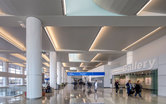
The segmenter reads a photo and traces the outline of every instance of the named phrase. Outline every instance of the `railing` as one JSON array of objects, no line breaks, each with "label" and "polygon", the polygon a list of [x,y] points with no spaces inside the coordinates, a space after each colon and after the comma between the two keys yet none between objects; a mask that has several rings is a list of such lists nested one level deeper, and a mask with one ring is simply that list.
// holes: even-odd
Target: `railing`
[{"label": "railing", "polygon": [[10,86],[4,86],[0,87],[0,97],[6,97],[13,96],[17,96],[23,94],[23,92],[27,91],[26,90],[26,86],[24,85],[12,85]]}]

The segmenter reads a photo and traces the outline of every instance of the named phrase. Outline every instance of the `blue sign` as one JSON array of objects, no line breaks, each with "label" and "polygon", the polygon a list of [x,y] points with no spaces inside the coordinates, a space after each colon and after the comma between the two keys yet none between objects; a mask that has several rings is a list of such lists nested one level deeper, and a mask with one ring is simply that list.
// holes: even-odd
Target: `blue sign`
[{"label": "blue sign", "polygon": [[105,76],[105,72],[67,72],[67,75],[70,76]]},{"label": "blue sign", "polygon": [[51,80],[49,78],[45,78],[45,80]]}]

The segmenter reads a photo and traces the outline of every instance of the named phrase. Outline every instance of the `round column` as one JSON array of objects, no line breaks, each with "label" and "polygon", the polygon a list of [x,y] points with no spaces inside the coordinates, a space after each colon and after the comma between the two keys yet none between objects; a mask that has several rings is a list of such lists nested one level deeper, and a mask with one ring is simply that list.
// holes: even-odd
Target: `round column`
[{"label": "round column", "polygon": [[42,97],[42,59],[41,55],[42,51],[42,29],[40,20],[34,17],[28,17],[26,21],[26,49],[27,47],[26,54],[27,62],[26,66],[27,70],[27,98],[32,99],[38,98]]},{"label": "round column", "polygon": [[64,67],[61,67],[61,83],[64,83]]},{"label": "round column", "polygon": [[61,62],[57,62],[57,84],[60,85],[61,85]]},{"label": "round column", "polygon": [[57,70],[56,57],[56,52],[50,52],[50,85],[53,89],[57,89],[56,82],[57,84]]}]

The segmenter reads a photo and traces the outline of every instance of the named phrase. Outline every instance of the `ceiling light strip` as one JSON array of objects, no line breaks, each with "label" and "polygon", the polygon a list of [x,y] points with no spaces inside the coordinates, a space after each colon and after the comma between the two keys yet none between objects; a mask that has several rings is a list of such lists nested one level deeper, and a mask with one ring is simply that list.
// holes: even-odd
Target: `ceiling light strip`
[{"label": "ceiling light strip", "polygon": [[13,64],[21,67],[26,67],[22,64],[18,63],[11,63]]},{"label": "ceiling light strip", "polygon": [[99,63],[99,64],[95,66],[98,67],[102,65],[104,63]]},{"label": "ceiling light strip", "polygon": [[20,54],[15,53],[13,54],[9,54],[20,59],[26,61],[26,57],[25,56]]},{"label": "ceiling light strip", "polygon": [[92,50],[95,46],[102,35],[101,34],[103,31],[104,27],[101,27],[101,28],[98,34],[92,44],[89,50],[89,51],[93,51]]},{"label": "ceiling light strip", "polygon": [[142,7],[142,9],[136,14],[139,15],[149,4],[153,1],[151,0],[150,1],[146,3],[147,4]]},{"label": "ceiling light strip", "polygon": [[24,45],[22,44],[24,43],[22,43],[15,38],[13,37],[7,32],[2,28],[0,28],[0,37],[7,41],[19,49],[23,51],[26,51],[26,49]]},{"label": "ceiling light strip", "polygon": [[128,46],[121,50],[121,51],[125,51],[133,46],[137,44],[143,40],[151,36],[156,32],[160,30],[162,27],[158,27],[158,28],[154,30],[148,34],[144,36],[138,40]]},{"label": "ceiling light strip", "polygon": [[83,66],[84,63],[81,63],[80,66],[80,67],[84,67]]},{"label": "ceiling light strip", "polygon": [[43,64],[48,67],[50,67],[50,65],[48,63],[44,62]]},{"label": "ceiling light strip", "polygon": [[0,57],[0,61],[1,60],[5,62],[9,62],[9,60],[3,57]]},{"label": "ceiling light strip", "polygon": [[53,46],[56,51],[57,49],[58,51],[59,47],[57,43],[57,41],[54,34],[52,29],[50,28],[52,27],[46,27],[44,28]]},{"label": "ceiling light strip", "polygon": [[42,57],[48,62],[50,62],[50,61],[47,55],[43,54],[42,53]]},{"label": "ceiling light strip", "polygon": [[67,13],[66,4],[66,0],[63,0],[63,5],[64,15],[68,14]]},{"label": "ceiling light strip", "polygon": [[97,62],[95,60],[100,54],[99,53],[90,61],[93,62]]}]

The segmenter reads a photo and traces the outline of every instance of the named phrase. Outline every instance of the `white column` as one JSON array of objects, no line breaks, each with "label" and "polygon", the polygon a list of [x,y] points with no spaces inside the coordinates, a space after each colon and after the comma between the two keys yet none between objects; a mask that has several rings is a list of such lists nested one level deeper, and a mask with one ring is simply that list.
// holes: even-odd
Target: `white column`
[{"label": "white column", "polygon": [[61,85],[61,62],[57,62],[57,84],[60,85]]},{"label": "white column", "polygon": [[[9,64],[8,62],[3,62],[3,71],[8,73],[9,71],[8,72]],[[4,85],[6,86],[9,85],[9,76],[6,76],[5,79]]]},{"label": "white column", "polygon": [[56,56],[56,52],[50,52],[50,72],[49,70],[50,74],[50,85],[52,88],[57,89],[56,82],[57,84],[57,69]]},{"label": "white column", "polygon": [[132,64],[133,62],[133,51],[129,51],[128,53],[127,51],[127,60],[126,58],[127,64]]},{"label": "white column", "polygon": [[[24,77],[24,67],[21,67],[22,74]],[[22,78],[22,80],[21,84],[24,85],[24,84],[25,80],[24,82],[25,78]]]},{"label": "white column", "polygon": [[34,17],[28,17],[26,21],[26,46],[27,50],[26,52],[27,62],[26,66],[27,70],[27,98],[31,99],[38,98],[42,97],[42,62],[41,58],[42,59],[41,55],[42,51],[42,29],[40,20]]},{"label": "white column", "polygon": [[62,65],[61,70],[61,83],[64,83],[64,67]]}]

